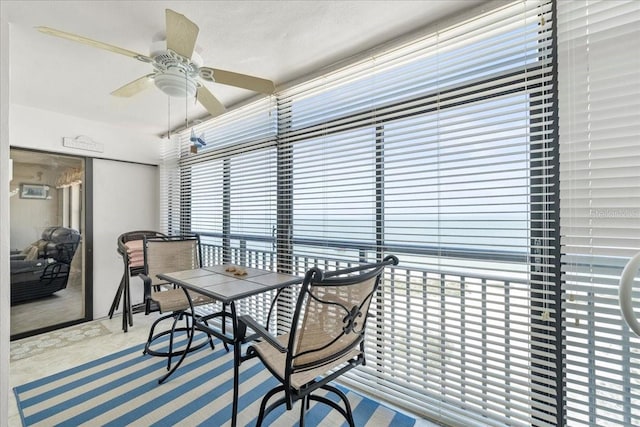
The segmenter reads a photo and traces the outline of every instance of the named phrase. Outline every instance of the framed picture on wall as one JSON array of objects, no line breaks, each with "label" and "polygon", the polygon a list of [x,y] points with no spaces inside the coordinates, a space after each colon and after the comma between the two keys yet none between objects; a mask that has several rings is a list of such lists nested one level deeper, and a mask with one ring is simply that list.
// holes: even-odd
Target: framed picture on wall
[{"label": "framed picture on wall", "polygon": [[48,199],[50,187],[48,185],[34,184],[21,184],[20,193],[20,198],[27,199]]}]

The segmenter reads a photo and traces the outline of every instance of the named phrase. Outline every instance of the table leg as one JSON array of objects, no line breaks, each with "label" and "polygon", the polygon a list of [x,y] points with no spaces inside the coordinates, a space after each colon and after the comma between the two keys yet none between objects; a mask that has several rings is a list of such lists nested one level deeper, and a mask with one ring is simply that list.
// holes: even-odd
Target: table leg
[{"label": "table leg", "polygon": [[[231,302],[230,305],[233,333],[234,361],[233,386],[233,393],[232,412],[231,427],[236,427],[238,408],[239,386],[239,366],[241,362],[241,351],[242,337],[239,336],[237,316],[234,302]],[[223,316],[223,321],[225,320]]]}]

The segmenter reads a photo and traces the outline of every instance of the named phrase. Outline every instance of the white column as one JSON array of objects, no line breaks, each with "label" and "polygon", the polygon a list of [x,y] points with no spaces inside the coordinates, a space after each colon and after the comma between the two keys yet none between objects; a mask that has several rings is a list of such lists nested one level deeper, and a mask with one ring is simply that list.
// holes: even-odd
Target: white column
[{"label": "white column", "polygon": [[70,227],[70,214],[69,216],[70,208],[70,198],[69,194],[70,192],[69,187],[64,187],[60,189],[62,201],[61,200],[62,210],[62,227]]},{"label": "white column", "polygon": [[81,184],[77,183],[73,183],[70,188],[70,227],[77,230],[80,230],[80,223],[81,225],[80,216],[80,208],[81,204],[80,195],[80,188]]}]

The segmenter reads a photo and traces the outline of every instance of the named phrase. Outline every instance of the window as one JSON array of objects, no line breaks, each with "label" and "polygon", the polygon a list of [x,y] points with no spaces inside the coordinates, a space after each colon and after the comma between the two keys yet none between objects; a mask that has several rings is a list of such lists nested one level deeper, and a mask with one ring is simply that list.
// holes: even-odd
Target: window
[{"label": "window", "polygon": [[281,242],[290,252],[291,269],[299,274],[314,264],[328,269],[378,259],[390,252],[400,257],[400,266],[386,276],[376,306],[367,366],[352,373],[353,384],[431,418],[464,425],[498,423],[532,425],[555,425],[558,420],[556,393],[560,381],[555,362],[557,348],[556,323],[557,266],[555,206],[557,159],[553,120],[553,63],[551,5],[543,2],[516,2],[368,60],[283,92],[279,97],[280,143],[292,153],[292,173],[284,172],[292,192],[290,241]]},{"label": "window", "polygon": [[200,234],[204,250],[203,259],[206,264],[233,262],[244,264],[248,262],[247,251],[251,251],[249,257],[253,266],[273,268],[275,264],[276,193],[277,189],[276,166],[274,105],[270,99],[265,99],[229,113],[214,122],[195,126],[193,131],[205,140],[206,146],[199,148],[195,153],[191,150],[188,131],[177,140],[166,143],[163,176],[167,179],[163,186],[163,194],[168,194],[162,203],[165,208],[166,230],[171,233],[191,232]]},{"label": "window", "polygon": [[[293,199],[292,220],[293,252],[299,258],[321,256],[326,259],[360,261],[363,247],[375,248],[376,236],[376,152],[375,129],[365,128],[352,131],[342,132],[324,137],[316,137],[296,143],[293,147],[292,165],[293,169]],[[308,263],[304,262],[302,269],[308,269]]]},{"label": "window", "polygon": [[206,236],[214,254],[207,262],[231,261],[300,274],[314,265],[328,270],[381,258],[389,252],[398,256],[402,264],[387,273],[376,301],[370,332],[367,366],[352,373],[351,383],[429,418],[456,424],[552,426],[561,420],[560,376],[556,364],[559,349],[558,332],[557,167],[557,142],[555,133],[553,24],[552,3],[545,1],[518,1],[480,14],[473,18],[277,94],[276,99],[249,105],[200,126],[206,140],[216,141],[197,154],[188,153],[188,134],[181,137],[180,175],[180,227]]}]

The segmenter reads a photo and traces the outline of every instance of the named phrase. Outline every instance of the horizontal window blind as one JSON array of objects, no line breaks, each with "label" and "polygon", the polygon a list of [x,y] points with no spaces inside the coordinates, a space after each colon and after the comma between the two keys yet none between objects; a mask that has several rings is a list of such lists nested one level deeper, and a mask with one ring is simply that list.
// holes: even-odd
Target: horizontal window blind
[{"label": "horizontal window blind", "polygon": [[351,374],[352,384],[441,422],[466,425],[555,425],[557,421],[556,307],[556,257],[555,184],[557,155],[553,120],[554,114],[552,4],[544,1],[521,1],[498,7],[475,18],[283,92],[278,97],[279,149],[288,162],[278,169],[280,226],[279,245],[291,270],[300,274],[313,265],[331,269],[377,260],[389,253],[399,256],[400,265],[386,272],[371,324],[367,366]]},{"label": "horizontal window blind", "polygon": [[180,141],[178,135],[162,140],[161,145],[161,162],[159,166],[159,172],[160,192],[159,197],[160,207],[160,230],[168,234],[180,234],[181,230],[180,180]]},{"label": "horizontal window blind", "polygon": [[[270,98],[264,98],[193,127],[193,132],[206,142],[195,150],[190,140],[191,130],[186,130],[168,146],[165,173],[169,190],[163,203],[167,214],[172,220],[167,230],[175,234],[179,232],[198,233],[201,238],[204,265],[231,263],[244,266],[276,270],[275,243],[277,174],[275,101]],[[273,294],[265,294],[245,300],[237,306],[241,312],[250,314],[260,321],[265,321]]]},{"label": "horizontal window blind", "polygon": [[[205,145],[193,152],[190,139],[191,131],[185,131],[180,138],[180,156],[179,163],[181,183],[179,197],[181,208],[182,230],[201,234],[203,242],[217,247],[215,262],[240,262],[240,248],[259,247],[263,250],[268,249],[273,252],[274,231],[276,224],[276,159],[275,155],[276,135],[275,104],[271,98],[265,98],[193,127],[193,132],[205,141]],[[247,241],[246,236],[253,236],[251,241]]]},{"label": "horizontal window blind", "polygon": [[[559,111],[561,227],[564,309],[563,329],[565,346],[566,424],[603,426],[640,425],[640,339],[630,331],[621,317],[618,301],[618,282],[623,268],[628,259],[640,250],[640,28],[640,3],[635,1],[582,1],[558,2]],[[633,297],[637,308],[640,297],[636,290]],[[636,275],[635,290],[640,284],[640,280]]]},{"label": "horizontal window blind", "polygon": [[[188,130],[165,149],[163,214],[167,230],[202,234],[205,264],[228,262],[301,274],[314,265],[329,270],[382,259],[385,254],[397,254],[401,265],[387,270],[373,308],[367,347],[368,364],[350,375],[351,384],[424,416],[453,425],[496,425],[549,426],[557,424],[559,387],[556,296],[557,292],[557,143],[554,132],[555,103],[553,34],[554,16],[550,0],[487,3],[475,17],[372,57],[193,127],[207,144],[191,153]],[[241,309],[264,320],[269,296],[245,302]],[[277,308],[283,326],[291,313],[292,297]]]}]

